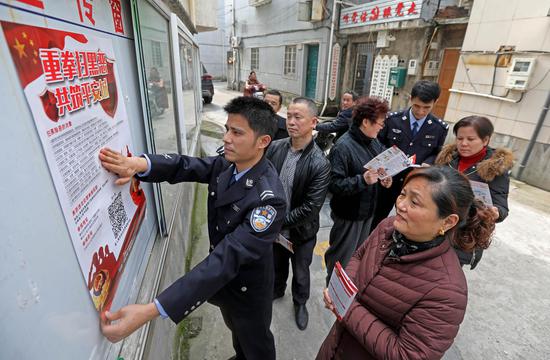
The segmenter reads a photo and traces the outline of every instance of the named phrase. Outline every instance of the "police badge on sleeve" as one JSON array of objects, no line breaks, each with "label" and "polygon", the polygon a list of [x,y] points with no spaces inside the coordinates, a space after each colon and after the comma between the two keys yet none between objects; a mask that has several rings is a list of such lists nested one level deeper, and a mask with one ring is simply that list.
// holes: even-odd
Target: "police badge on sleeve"
[{"label": "police badge on sleeve", "polygon": [[262,232],[268,229],[275,219],[277,212],[271,205],[266,205],[255,208],[252,212],[250,219],[250,223],[253,229],[257,232]]}]

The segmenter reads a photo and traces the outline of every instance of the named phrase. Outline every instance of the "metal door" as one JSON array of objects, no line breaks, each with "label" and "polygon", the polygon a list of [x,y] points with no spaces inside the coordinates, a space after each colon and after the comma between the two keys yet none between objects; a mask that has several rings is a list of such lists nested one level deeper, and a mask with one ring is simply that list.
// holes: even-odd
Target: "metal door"
[{"label": "metal door", "polygon": [[440,118],[444,117],[449,99],[450,94],[449,90],[452,86],[457,68],[460,55],[460,49],[456,48],[445,48],[443,58],[440,68],[440,72],[438,82],[441,88],[441,94],[433,109],[433,114]]},{"label": "metal door", "polygon": [[362,43],[357,45],[357,52],[355,72],[353,87],[354,91],[360,95],[368,95],[370,91],[370,87],[372,71],[376,47],[374,42],[370,43]]},{"label": "metal door", "polygon": [[307,71],[306,74],[306,87],[305,96],[312,99],[315,99],[317,82],[318,59],[319,45],[309,45],[308,48]]}]

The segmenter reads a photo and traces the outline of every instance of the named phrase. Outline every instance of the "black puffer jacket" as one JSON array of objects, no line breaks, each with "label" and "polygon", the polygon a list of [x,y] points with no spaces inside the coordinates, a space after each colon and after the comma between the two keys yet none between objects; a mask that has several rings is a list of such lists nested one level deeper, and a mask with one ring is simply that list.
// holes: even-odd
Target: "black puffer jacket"
[{"label": "black puffer jacket", "polygon": [[378,183],[367,185],[363,177],[365,170],[363,166],[386,149],[377,139],[368,138],[356,125],[352,125],[349,131],[343,135],[331,151],[329,155],[329,159],[332,167],[329,190],[333,195],[331,201],[331,208],[334,214],[338,217],[345,220],[365,220],[372,216],[375,208],[378,189]]},{"label": "black puffer jacket", "polygon": [[[290,237],[295,245],[300,245],[300,241],[310,240],[314,238],[319,229],[319,212],[323,204],[325,199],[330,178],[330,164],[321,149],[312,140],[309,145],[305,148],[301,156],[296,165],[291,198],[290,211],[286,216],[283,223],[283,229],[288,229],[290,232]],[[274,141],[269,147],[266,156],[273,164],[279,174],[285,160],[290,147],[290,138]]]}]

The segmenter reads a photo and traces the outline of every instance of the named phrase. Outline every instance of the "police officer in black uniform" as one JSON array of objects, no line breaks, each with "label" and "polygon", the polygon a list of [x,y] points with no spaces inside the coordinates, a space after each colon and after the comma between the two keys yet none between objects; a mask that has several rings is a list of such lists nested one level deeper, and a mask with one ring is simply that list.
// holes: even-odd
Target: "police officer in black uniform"
[{"label": "police officer in black uniform", "polygon": [[[415,164],[433,164],[437,155],[441,150],[446,138],[449,126],[442,120],[434,116],[431,111],[440,94],[440,87],[436,82],[421,80],[414,84],[411,92],[410,107],[405,110],[389,113],[385,123],[385,127],[378,134],[379,141],[387,147],[396,146],[404,152],[409,157],[415,155]],[[388,189],[382,188],[379,192],[379,196],[371,230],[371,233],[380,221],[387,217],[400,193],[403,182],[410,169],[395,175],[392,186]]]},{"label": "police officer in black uniform", "polygon": [[224,154],[202,159],[174,154],[148,155],[141,157],[127,158],[109,149],[102,149],[99,156],[103,166],[121,177],[117,182],[123,183],[135,175],[141,180],[151,182],[167,181],[173,183],[186,181],[208,183],[208,217],[210,244],[210,253],[204,260],[161,293],[154,302],[146,305],[129,305],[114,313],[106,313],[102,325],[103,334],[111,341],[119,341],[148,321],[158,316],[168,317],[178,323],[204,302],[208,301],[220,307],[224,320],[231,331],[237,359],[252,359],[275,360],[274,338],[270,330],[274,281],[273,244],[279,233],[284,219],[286,203],[284,192],[276,170],[263,154],[276,130],[273,111],[267,103],[251,97],[240,97],[232,100],[224,108],[228,114],[224,139]]}]

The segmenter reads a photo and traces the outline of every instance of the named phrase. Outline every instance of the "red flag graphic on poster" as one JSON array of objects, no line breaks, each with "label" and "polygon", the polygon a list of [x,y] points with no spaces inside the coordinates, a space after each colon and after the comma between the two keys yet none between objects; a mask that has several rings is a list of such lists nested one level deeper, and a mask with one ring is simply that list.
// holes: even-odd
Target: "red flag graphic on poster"
[{"label": "red flag graphic on poster", "polygon": [[39,135],[57,194],[82,273],[94,305],[100,313],[110,308],[125,265],[144,217],[146,206],[146,197],[137,180],[123,186],[115,186],[113,176],[98,164],[97,158],[100,147],[116,148],[131,157],[129,146],[131,138],[125,106],[119,95],[114,47],[112,39],[77,33],[4,21],[0,21],[13,62]]},{"label": "red flag graphic on poster", "polygon": [[[44,74],[44,64],[46,64],[44,57],[41,57],[41,53],[47,52],[47,49],[55,49],[64,50],[66,39],[69,37],[79,42],[84,44],[88,42],[86,36],[76,33],[2,21],[1,23],[22,87],[24,88],[39,77]],[[110,117],[114,117],[118,100],[118,91],[113,69],[113,64],[111,60],[106,59],[108,72],[105,77],[109,94],[110,96],[99,101],[103,109]],[[43,92],[40,96],[44,111],[51,121],[57,122],[64,113],[64,111],[60,111],[60,98],[49,89],[45,88]],[[61,56],[57,60],[60,65],[62,60]],[[61,69],[58,69],[58,75],[61,76]],[[79,64],[84,67],[89,64]],[[88,58],[83,58],[85,63]]]}]

